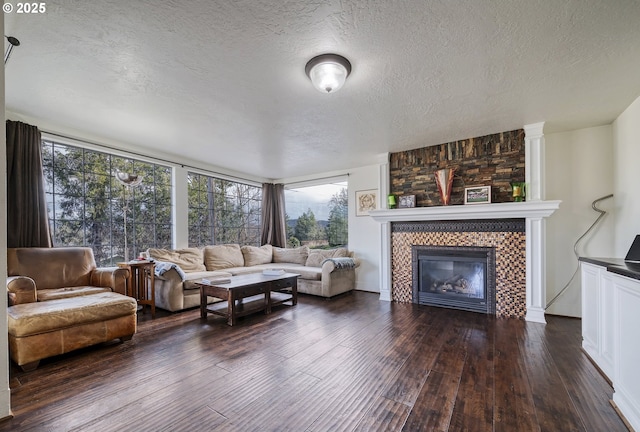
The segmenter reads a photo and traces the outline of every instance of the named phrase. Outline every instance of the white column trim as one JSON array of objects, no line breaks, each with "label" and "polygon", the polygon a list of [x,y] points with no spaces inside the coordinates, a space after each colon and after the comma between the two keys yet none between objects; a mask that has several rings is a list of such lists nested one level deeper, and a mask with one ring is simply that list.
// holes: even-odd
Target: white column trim
[{"label": "white column trim", "polygon": [[[526,320],[535,322],[546,323],[544,314],[546,305],[546,270],[545,257],[546,253],[545,230],[545,220],[540,218],[528,218],[526,222],[526,233],[527,237],[526,252],[526,291],[527,307]],[[545,200],[545,186],[544,181],[545,177],[544,160],[545,141],[543,132],[544,122],[524,125],[525,137],[525,165],[526,201],[533,202]]]},{"label": "white column trim", "polygon": [[526,218],[526,313],[525,320],[535,322],[546,324],[545,315],[546,298],[545,281],[546,270],[544,244],[545,242],[545,220],[542,218]]},{"label": "white column trim", "polygon": [[[392,301],[391,289],[392,285],[391,276],[391,222],[380,223],[379,237],[381,254],[381,262],[379,268],[380,290],[380,301]],[[390,188],[390,170],[389,163],[390,153],[379,155],[380,170],[379,179],[379,187],[380,195],[378,208],[382,209],[386,209],[388,204],[387,199]]]},{"label": "white column trim", "polygon": [[381,248],[381,263],[379,271],[380,277],[380,301],[392,301],[391,286],[392,288],[391,257],[391,222],[386,222],[381,224],[380,238]]},{"label": "white column trim", "polygon": [[544,147],[545,143],[543,131],[544,122],[524,126],[525,136],[525,167],[526,201],[537,201],[544,200],[545,193],[544,192]]}]

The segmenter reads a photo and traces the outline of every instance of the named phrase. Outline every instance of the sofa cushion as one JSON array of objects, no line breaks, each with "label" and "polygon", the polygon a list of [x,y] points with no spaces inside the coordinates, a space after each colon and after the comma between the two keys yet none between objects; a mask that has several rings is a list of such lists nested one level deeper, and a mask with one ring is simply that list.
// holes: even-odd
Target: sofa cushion
[{"label": "sofa cushion", "polygon": [[37,301],[47,301],[72,297],[94,294],[102,292],[111,292],[110,288],[90,286],[78,286],[74,287],[70,287],[47,289],[42,290],[38,289],[37,292]]},{"label": "sofa cushion", "polygon": [[173,250],[150,248],[148,252],[150,257],[156,260],[171,262],[176,264],[185,272],[202,271],[206,270],[203,260],[202,250],[197,248],[189,248]]},{"label": "sofa cushion", "polygon": [[237,244],[225,244],[221,245],[206,246],[204,250],[204,262],[207,270],[210,271],[219,270],[234,267],[244,266],[244,257],[239,245]]},{"label": "sofa cushion", "polygon": [[348,256],[348,252],[346,248],[338,248],[336,249],[323,250],[321,249],[310,249],[308,257],[305,263],[306,266],[315,267],[321,267],[325,259],[331,258],[346,257]]},{"label": "sofa cushion", "polygon": [[309,252],[309,248],[306,246],[302,246],[297,248],[285,248],[273,247],[273,263],[292,263],[304,265],[308,257]]},{"label": "sofa cushion", "polygon": [[252,246],[242,246],[241,249],[244,259],[244,266],[250,267],[256,265],[271,263],[273,258],[273,249],[272,245],[268,244],[260,247]]},{"label": "sofa cushion", "polygon": [[322,269],[315,267],[307,267],[301,264],[289,263],[273,263],[269,264],[265,264],[249,267],[239,267],[224,269],[234,276],[244,275],[248,274],[259,273],[266,269],[272,269],[283,270],[288,273],[294,273],[299,274],[301,279],[314,280],[321,280],[322,274]]},{"label": "sofa cushion", "polygon": [[233,276],[249,274],[257,273],[261,273],[265,269],[270,268],[268,264],[261,264],[257,265],[248,267],[235,267],[224,269],[227,271],[233,275]]},{"label": "sofa cushion", "polygon": [[285,272],[292,273],[296,273],[300,275],[300,279],[321,281],[322,277],[322,269],[317,267],[298,266],[290,265],[286,265],[281,267]]},{"label": "sofa cushion", "polygon": [[203,278],[208,278],[213,279],[217,278],[230,277],[232,274],[226,271],[205,271],[201,272],[193,272],[186,274],[185,280],[183,282],[183,289],[185,290],[196,289],[200,289],[196,282]]},{"label": "sofa cushion", "polygon": [[136,314],[137,303],[135,299],[116,293],[107,292],[95,294],[48,301],[15,305],[7,308],[8,324],[8,333],[15,337],[22,337],[70,327],[81,324],[108,320],[114,318]]}]

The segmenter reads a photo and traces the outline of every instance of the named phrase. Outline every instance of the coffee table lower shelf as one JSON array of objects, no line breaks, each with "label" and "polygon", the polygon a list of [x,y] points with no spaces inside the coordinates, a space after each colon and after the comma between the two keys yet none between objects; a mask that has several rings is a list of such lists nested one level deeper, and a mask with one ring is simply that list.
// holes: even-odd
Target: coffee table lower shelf
[{"label": "coffee table lower shelf", "polygon": [[[200,309],[203,320],[210,313],[227,318],[227,324],[233,326],[239,317],[262,311],[266,314],[270,314],[272,306],[289,302],[293,305],[297,305],[297,274],[286,273],[278,276],[268,276],[261,274],[255,274],[232,277],[229,283],[213,285],[200,282],[195,282],[200,288],[201,300]],[[226,301],[211,304],[207,304],[207,296],[219,298]]]}]

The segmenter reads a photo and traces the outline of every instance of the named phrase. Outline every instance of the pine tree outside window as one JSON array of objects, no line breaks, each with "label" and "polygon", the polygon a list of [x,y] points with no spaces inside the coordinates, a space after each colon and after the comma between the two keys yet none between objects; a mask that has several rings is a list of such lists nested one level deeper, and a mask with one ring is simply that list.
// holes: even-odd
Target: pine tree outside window
[{"label": "pine tree outside window", "polygon": [[188,172],[188,193],[189,247],[199,247],[216,244],[234,244],[260,246],[260,238],[262,187],[255,186],[195,173]]},{"label": "pine tree outside window", "polygon": [[48,211],[54,246],[87,246],[93,248],[97,266],[111,266],[124,259],[124,187],[115,179],[114,174],[119,171],[143,175],[143,184],[126,192],[129,210],[127,214],[127,239],[131,258],[150,247],[171,248],[172,240],[172,227],[171,168],[169,167],[74,146],[43,140],[42,144],[43,164]]}]

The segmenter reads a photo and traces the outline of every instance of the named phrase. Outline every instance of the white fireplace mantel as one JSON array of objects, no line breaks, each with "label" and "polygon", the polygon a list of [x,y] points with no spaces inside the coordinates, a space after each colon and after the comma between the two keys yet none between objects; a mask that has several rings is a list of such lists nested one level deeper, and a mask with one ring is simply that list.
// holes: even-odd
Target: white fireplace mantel
[{"label": "white fireplace mantel", "polygon": [[544,218],[551,216],[559,207],[561,201],[551,201],[537,200],[536,201],[484,204],[410,208],[370,211],[369,215],[382,225],[382,259],[380,296],[381,300],[391,301],[391,222],[397,222],[447,220],[502,219],[522,218],[526,220],[526,302],[527,310],[525,320],[535,322],[546,323],[544,313],[546,305],[545,286],[545,233]]},{"label": "white fireplace mantel", "polygon": [[428,221],[438,220],[496,219],[523,218],[544,218],[549,216],[558,209],[561,201],[534,201],[532,202],[517,202],[486,204],[422,207],[370,211],[369,215],[377,222]]}]

